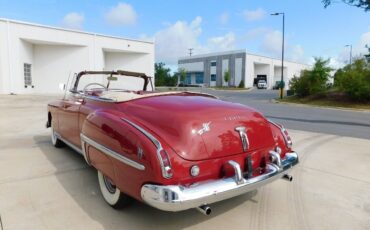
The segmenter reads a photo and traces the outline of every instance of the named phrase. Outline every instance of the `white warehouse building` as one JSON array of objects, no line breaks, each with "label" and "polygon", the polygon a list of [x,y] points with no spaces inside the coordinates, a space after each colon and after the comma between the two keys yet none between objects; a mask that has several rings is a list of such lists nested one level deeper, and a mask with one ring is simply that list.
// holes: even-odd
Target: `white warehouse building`
[{"label": "white warehouse building", "polygon": [[[189,56],[180,58],[178,61],[178,67],[186,70],[186,77],[185,84],[208,86],[233,86],[238,87],[241,81],[244,80],[244,85],[246,88],[255,86],[259,80],[265,80],[267,83],[267,88],[272,88],[275,84],[281,80],[281,59],[277,59],[248,53],[246,50],[234,50],[236,51],[231,51]],[[285,88],[288,88],[288,81],[295,76],[300,76],[301,71],[310,67],[308,65],[289,61],[284,61],[284,74]],[[224,75],[227,70],[230,74],[230,78],[229,82],[224,82]]]},{"label": "white warehouse building", "polygon": [[0,19],[0,94],[29,94],[58,93],[58,89],[59,83],[66,83],[71,74],[85,70],[116,70],[118,69],[130,71],[142,72],[150,76],[154,76],[154,46],[153,42],[141,41],[108,36],[97,34],[52,27],[5,19]]}]

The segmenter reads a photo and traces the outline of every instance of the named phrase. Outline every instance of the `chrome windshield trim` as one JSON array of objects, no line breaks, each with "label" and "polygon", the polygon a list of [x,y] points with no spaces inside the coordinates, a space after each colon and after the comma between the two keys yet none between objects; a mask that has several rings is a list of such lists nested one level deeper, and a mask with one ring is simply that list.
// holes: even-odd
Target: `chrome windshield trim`
[{"label": "chrome windshield trim", "polygon": [[145,170],[145,166],[141,164],[126,157],[125,157],[118,153],[102,145],[91,139],[83,134],[80,134],[81,138],[82,141],[90,145],[99,150],[105,154],[122,162],[123,163],[135,168],[139,170]]},{"label": "chrome windshield trim", "polygon": [[172,174],[167,173],[166,167],[164,165],[162,157],[160,153],[163,149],[164,150],[159,140],[157,140],[154,136],[138,125],[131,121],[125,118],[120,117],[122,118],[121,119],[129,124],[138,130],[142,133],[156,146],[157,150],[156,152],[158,160],[159,160],[163,177],[168,179],[172,177]]}]

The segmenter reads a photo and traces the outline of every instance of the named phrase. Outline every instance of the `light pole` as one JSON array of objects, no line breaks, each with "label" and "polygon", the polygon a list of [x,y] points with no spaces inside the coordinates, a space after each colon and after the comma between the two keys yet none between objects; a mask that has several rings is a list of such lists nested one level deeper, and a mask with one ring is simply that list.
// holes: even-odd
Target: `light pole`
[{"label": "light pole", "polygon": [[280,91],[281,89],[280,95],[281,100],[283,97],[284,84],[283,86],[284,78],[284,47],[285,29],[285,15],[282,11],[281,13],[273,13],[270,15],[275,16],[282,15],[283,17],[282,34],[282,59],[281,74]]},{"label": "light pole", "polygon": [[352,63],[352,44],[348,45],[345,45],[345,47],[350,47],[350,66]]}]

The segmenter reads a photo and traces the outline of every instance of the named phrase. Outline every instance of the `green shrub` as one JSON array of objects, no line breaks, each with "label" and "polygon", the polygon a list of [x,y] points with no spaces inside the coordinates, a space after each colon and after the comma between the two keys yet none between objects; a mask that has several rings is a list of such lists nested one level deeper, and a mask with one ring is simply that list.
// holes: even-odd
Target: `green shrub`
[{"label": "green shrub", "polygon": [[295,76],[290,80],[289,85],[291,89],[295,92],[298,97],[304,97],[315,94],[323,92],[327,89],[327,83],[330,73],[333,70],[328,66],[330,59],[325,60],[321,58],[315,58],[315,63],[312,70],[303,70],[300,77]]},{"label": "green shrub", "polygon": [[337,71],[335,75],[335,80],[334,84],[342,91],[351,99],[355,101],[365,102],[370,100],[370,64],[364,59],[356,59],[353,64],[345,66],[344,68]]},{"label": "green shrub", "polygon": [[241,80],[239,84],[238,88],[245,88],[244,80]]}]

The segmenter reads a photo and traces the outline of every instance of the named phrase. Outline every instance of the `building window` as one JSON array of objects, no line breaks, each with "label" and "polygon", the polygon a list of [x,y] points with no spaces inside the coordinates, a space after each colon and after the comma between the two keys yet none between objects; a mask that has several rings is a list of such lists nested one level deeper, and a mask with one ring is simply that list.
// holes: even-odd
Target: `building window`
[{"label": "building window", "polygon": [[214,60],[212,63],[211,61],[211,66],[216,66],[217,64],[216,60],[215,62]]},{"label": "building window", "polygon": [[195,74],[196,80],[196,84],[203,84],[204,82],[204,74],[202,73],[197,73]]},{"label": "building window", "polygon": [[31,69],[31,64],[24,63],[24,78],[25,86],[31,86],[32,84]]},{"label": "building window", "polygon": [[216,81],[216,74],[211,74],[211,81]]},{"label": "building window", "polygon": [[189,73],[186,74],[185,84],[186,84],[190,85],[191,83],[191,74]]}]

